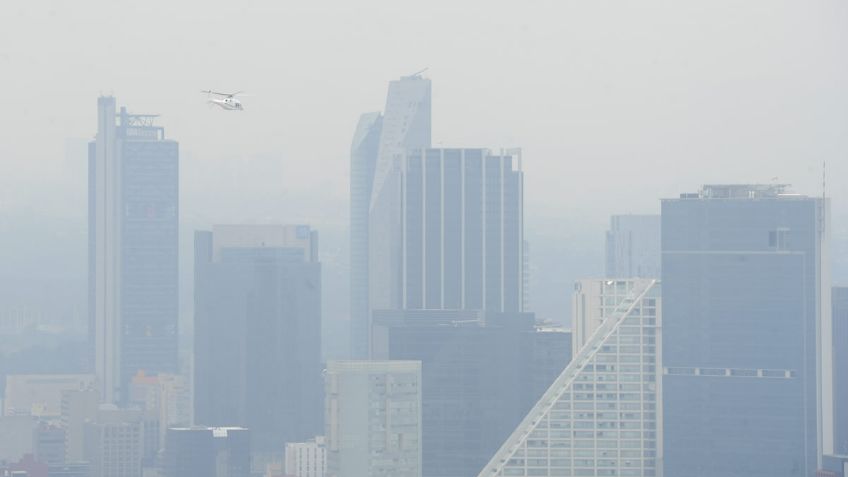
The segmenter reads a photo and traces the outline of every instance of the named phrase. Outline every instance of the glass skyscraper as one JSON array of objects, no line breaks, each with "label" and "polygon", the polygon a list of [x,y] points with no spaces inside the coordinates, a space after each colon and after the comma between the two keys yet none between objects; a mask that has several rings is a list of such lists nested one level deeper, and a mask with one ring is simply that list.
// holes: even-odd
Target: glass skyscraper
[{"label": "glass skyscraper", "polygon": [[373,177],[376,164],[382,127],[382,115],[378,112],[364,114],[360,117],[351,147],[350,170],[350,355],[355,359],[367,359],[369,352],[368,348],[369,322],[369,239],[369,210]]},{"label": "glass skyscraper", "polygon": [[509,312],[523,311],[523,178],[520,150],[494,152],[484,149],[410,149],[403,154],[400,166],[402,182],[401,219],[402,231],[400,308],[411,309],[464,309]]},{"label": "glass skyscraper", "polygon": [[127,397],[127,387],[131,377],[141,370],[149,374],[178,372],[178,209],[179,185],[178,143],[164,138],[164,128],[153,125],[154,115],[129,114],[123,107],[118,114],[114,97],[99,97],[98,102],[98,129],[95,141],[89,145],[89,326],[94,365],[104,402],[124,402]]},{"label": "glass skyscraper", "polygon": [[252,452],[268,455],[281,452],[285,443],[304,441],[321,433],[322,406],[321,357],[321,266],[318,260],[317,233],[305,225],[217,225],[210,231],[197,231],[195,237],[194,410],[196,424],[206,426],[239,426],[251,429]]},{"label": "glass skyscraper", "polygon": [[707,185],[697,192],[662,201],[663,360],[664,440],[664,475],[696,477],[813,477],[820,452],[832,446],[833,411],[830,342],[830,286],[828,258],[827,204],[822,199],[793,194],[782,185]]}]

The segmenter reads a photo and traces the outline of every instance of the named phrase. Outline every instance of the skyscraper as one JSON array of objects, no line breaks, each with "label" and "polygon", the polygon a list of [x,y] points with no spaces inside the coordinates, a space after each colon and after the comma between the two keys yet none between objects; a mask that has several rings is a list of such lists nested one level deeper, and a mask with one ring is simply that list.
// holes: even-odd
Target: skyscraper
[{"label": "skyscraper", "polygon": [[413,361],[332,361],[327,364],[325,379],[326,391],[326,418],[328,474],[334,477],[421,477],[421,363]]},{"label": "skyscraper", "polygon": [[374,312],[373,337],[374,359],[413,360],[422,362],[422,426],[423,476],[428,477],[469,477],[475,475],[539,397],[537,382],[546,381],[545,390],[567,362],[566,355],[559,358],[560,369],[551,372],[549,365],[534,369],[536,351],[547,345],[558,347],[555,342],[537,340],[533,314],[484,312],[467,310],[378,310]]},{"label": "skyscraper", "polygon": [[661,421],[660,392],[658,367],[660,360],[657,341],[661,319],[659,287],[653,279],[603,280],[598,287],[581,288],[590,281],[579,281],[574,294],[579,305],[595,309],[600,321],[571,361],[481,471],[479,477],[508,476],[637,476],[654,477],[658,475],[658,432]]},{"label": "skyscraper", "polygon": [[789,193],[782,185],[706,185],[698,192],[662,201],[662,238],[663,325],[664,475],[702,477],[814,476],[820,451],[832,448],[833,430],[832,376],[830,358],[831,319],[827,218],[827,203],[820,199]]},{"label": "skyscraper", "polygon": [[523,310],[523,183],[520,150],[502,151],[496,154],[484,149],[426,149],[408,149],[400,158],[400,174],[402,186],[400,220],[402,229],[399,265],[401,273],[399,309],[465,309],[498,312],[519,312]]},{"label": "skyscraper", "polygon": [[833,387],[834,417],[834,445],[833,454],[848,455],[848,287],[834,287],[832,295],[833,342],[834,383]]},{"label": "skyscraper", "polygon": [[131,377],[139,370],[152,374],[178,371],[177,343],[178,293],[178,143],[164,138],[164,128],[153,125],[154,115],[129,114],[123,107],[117,115],[114,97],[99,97],[98,102],[98,127],[96,139],[89,147],[89,331],[94,354],[94,369],[99,381],[104,402],[120,402],[126,398],[126,387]]},{"label": "skyscraper", "polygon": [[368,359],[369,309],[368,265],[369,249],[369,212],[374,172],[376,165],[382,127],[382,115],[378,112],[364,114],[360,117],[351,147],[350,172],[350,354],[353,359]]},{"label": "skyscraper", "polygon": [[321,349],[321,268],[319,263],[317,234],[307,226],[256,225],[242,226],[214,226],[212,231],[198,231],[195,236],[195,374],[194,400],[195,421],[197,425],[220,427],[241,426],[251,430],[252,451],[259,453],[281,453],[285,442],[302,441],[321,433],[322,406]]},{"label": "skyscraper", "polygon": [[610,228],[606,234],[606,278],[634,278],[638,277],[655,278],[660,277],[660,215],[631,215],[612,215],[610,222]]},{"label": "skyscraper", "polygon": [[382,124],[377,160],[374,169],[368,218],[369,222],[369,309],[395,309],[401,307],[401,261],[402,257],[401,194],[401,159],[405,151],[411,148],[430,148],[431,136],[431,82],[418,74],[390,82]]}]

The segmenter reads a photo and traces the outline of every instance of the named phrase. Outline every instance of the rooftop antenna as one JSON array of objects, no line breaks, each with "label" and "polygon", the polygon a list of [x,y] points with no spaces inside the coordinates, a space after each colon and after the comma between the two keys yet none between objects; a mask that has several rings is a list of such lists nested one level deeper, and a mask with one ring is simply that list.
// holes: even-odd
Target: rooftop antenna
[{"label": "rooftop antenna", "polygon": [[409,75],[410,78],[417,77],[418,77],[423,73],[425,72],[430,68],[428,67],[425,68],[411,75]]}]

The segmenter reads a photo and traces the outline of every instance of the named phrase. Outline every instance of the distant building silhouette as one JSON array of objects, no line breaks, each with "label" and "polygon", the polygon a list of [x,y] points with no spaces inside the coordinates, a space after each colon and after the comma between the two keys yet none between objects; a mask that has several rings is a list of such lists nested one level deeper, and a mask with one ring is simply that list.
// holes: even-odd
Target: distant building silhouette
[{"label": "distant building silhouette", "polygon": [[660,278],[661,263],[660,248],[660,215],[627,215],[612,215],[610,222],[610,228],[606,234],[606,278]]},{"label": "distant building silhouette", "polygon": [[194,397],[195,425],[220,427],[238,426],[250,428],[253,452],[281,454],[285,443],[303,441],[322,432],[321,325],[321,267],[318,261],[318,234],[305,225],[288,226],[266,225],[214,226],[212,231],[198,231],[195,236],[195,322]]},{"label": "distant building silhouette", "polygon": [[248,429],[233,427],[208,428],[204,427],[167,428],[163,477],[251,477],[250,433]]},{"label": "distant building silhouette", "polygon": [[177,337],[178,303],[178,221],[179,183],[178,143],[164,138],[164,129],[153,125],[154,116],[130,114],[123,107],[117,115],[114,97],[99,97],[98,102],[98,126],[96,140],[89,145],[89,331],[96,373],[104,402],[124,402],[130,378],[140,370],[152,374],[178,371]]},{"label": "distant building silhouette", "polygon": [[664,476],[733,477],[814,476],[819,453],[832,443],[833,410],[829,356],[831,311],[828,253],[827,204],[820,199],[789,193],[782,185],[707,185],[697,192],[662,201],[663,366]]}]

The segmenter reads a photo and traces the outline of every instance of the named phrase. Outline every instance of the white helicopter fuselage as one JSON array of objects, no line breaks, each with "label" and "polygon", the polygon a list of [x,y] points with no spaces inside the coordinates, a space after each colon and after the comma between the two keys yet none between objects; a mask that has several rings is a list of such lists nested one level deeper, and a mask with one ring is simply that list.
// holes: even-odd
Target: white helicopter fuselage
[{"label": "white helicopter fuselage", "polygon": [[243,110],[242,103],[237,99],[230,97],[226,97],[220,99],[216,98],[212,98],[208,99],[208,103],[216,105],[226,110]]}]

